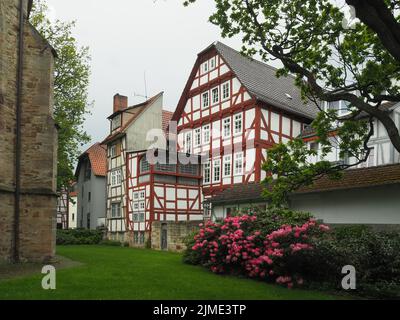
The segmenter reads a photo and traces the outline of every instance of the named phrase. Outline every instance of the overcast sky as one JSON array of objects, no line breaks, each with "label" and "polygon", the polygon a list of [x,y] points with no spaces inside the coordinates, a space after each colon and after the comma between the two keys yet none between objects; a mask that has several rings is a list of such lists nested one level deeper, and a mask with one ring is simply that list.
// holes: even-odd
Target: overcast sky
[{"label": "overcast sky", "polygon": [[198,53],[217,39],[237,49],[241,47],[240,39],[222,39],[218,28],[207,21],[214,8],[214,0],[200,0],[188,7],[183,6],[183,0],[78,0],[47,0],[50,8],[51,18],[57,18],[64,21],[77,20],[74,34],[80,45],[89,46],[92,58],[89,94],[94,103],[92,114],[87,117],[85,128],[92,138],[92,143],[103,139],[109,131],[107,116],[112,113],[112,97],[116,92],[128,96],[130,105],[142,102],[144,98],[134,97],[135,93],[145,95],[144,73],[146,73],[148,97],[164,90],[164,108],[173,111],[177,103]]}]

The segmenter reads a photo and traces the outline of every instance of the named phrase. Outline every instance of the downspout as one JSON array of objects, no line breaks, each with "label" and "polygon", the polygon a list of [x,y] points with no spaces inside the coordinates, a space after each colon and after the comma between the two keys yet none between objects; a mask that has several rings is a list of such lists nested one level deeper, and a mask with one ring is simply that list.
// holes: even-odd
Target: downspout
[{"label": "downspout", "polygon": [[15,195],[14,212],[13,231],[12,254],[12,262],[17,264],[20,260],[19,244],[20,214],[20,206],[21,184],[21,123],[22,101],[23,60],[24,46],[24,12],[23,8],[24,4],[24,0],[19,0],[19,28],[18,51],[17,77],[16,118],[16,142],[15,146],[16,150],[15,165]]}]

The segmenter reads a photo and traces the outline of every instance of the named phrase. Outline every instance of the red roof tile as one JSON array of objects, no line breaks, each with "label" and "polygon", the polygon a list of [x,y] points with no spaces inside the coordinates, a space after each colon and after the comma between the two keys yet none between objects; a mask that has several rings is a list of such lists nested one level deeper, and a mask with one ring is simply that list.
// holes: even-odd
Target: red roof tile
[{"label": "red roof tile", "polygon": [[91,164],[92,172],[97,176],[106,176],[107,170],[107,159],[106,146],[101,144],[97,142],[85,151],[79,158],[81,158],[87,155]]}]

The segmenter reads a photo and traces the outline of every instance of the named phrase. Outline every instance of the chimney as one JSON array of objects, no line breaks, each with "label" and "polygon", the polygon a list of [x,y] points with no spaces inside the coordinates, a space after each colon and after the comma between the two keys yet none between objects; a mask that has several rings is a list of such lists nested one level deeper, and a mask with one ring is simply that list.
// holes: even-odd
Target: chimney
[{"label": "chimney", "polygon": [[121,111],[127,108],[128,106],[128,97],[118,94],[114,95],[113,102],[113,112]]}]

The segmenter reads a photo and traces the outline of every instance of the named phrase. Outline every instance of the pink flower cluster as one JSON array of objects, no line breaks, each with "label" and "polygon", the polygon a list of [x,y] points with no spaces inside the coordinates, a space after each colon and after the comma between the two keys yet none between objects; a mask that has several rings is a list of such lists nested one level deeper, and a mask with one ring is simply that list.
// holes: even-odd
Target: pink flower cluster
[{"label": "pink flower cluster", "polygon": [[273,281],[291,288],[295,285],[302,285],[304,280],[300,275],[287,275],[284,267],[285,259],[302,251],[314,249],[310,242],[315,232],[326,232],[330,227],[317,223],[313,218],[300,226],[283,225],[279,229],[267,234],[253,228],[257,217],[253,215],[241,215],[243,216],[228,217],[221,224],[208,221],[205,225],[201,224],[199,233],[194,237],[195,243],[191,249],[201,253],[202,264],[208,266],[214,273],[239,272],[251,277],[255,277]]}]

